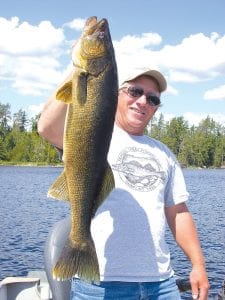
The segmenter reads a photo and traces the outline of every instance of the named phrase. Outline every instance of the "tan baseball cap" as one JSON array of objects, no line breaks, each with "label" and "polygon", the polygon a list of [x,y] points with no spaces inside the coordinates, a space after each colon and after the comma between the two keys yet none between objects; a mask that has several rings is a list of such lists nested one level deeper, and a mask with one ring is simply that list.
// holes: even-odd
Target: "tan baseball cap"
[{"label": "tan baseball cap", "polygon": [[160,92],[162,92],[166,90],[167,88],[167,82],[165,78],[159,71],[155,70],[148,69],[143,71],[137,70],[122,82],[121,86],[126,82],[131,81],[139,77],[144,75],[147,76],[153,77],[158,83]]}]

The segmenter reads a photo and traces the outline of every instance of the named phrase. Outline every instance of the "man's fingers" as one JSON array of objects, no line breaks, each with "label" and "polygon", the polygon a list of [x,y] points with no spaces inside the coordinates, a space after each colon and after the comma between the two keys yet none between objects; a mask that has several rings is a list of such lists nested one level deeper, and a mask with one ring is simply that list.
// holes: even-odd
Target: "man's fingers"
[{"label": "man's fingers", "polygon": [[197,284],[192,284],[192,298],[196,300],[196,299],[200,300],[204,300],[207,299],[208,291],[208,289],[206,288],[201,288],[199,289]]},{"label": "man's fingers", "polygon": [[208,288],[201,288],[199,294],[199,298],[196,299],[203,300],[208,299]]},{"label": "man's fingers", "polygon": [[192,294],[192,298],[196,300],[196,298],[197,300],[199,295],[198,282],[193,281],[191,282]]}]

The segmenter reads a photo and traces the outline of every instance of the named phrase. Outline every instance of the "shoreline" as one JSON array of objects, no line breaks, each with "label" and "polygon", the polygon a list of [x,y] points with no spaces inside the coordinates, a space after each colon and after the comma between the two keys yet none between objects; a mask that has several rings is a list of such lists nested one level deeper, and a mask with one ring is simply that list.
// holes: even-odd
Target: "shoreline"
[{"label": "shoreline", "polygon": [[55,164],[39,163],[18,163],[12,162],[4,163],[0,162],[0,167],[2,166],[7,167],[5,166],[10,167],[63,167],[63,164],[61,163]]},{"label": "shoreline", "polygon": [[[32,163],[30,162],[26,163],[6,162],[8,163],[4,162],[4,163],[0,161],[0,167],[3,166],[21,167],[62,167],[65,165],[62,163],[53,164],[41,163]],[[180,165],[182,169],[193,170],[209,170],[213,169],[218,170],[225,170],[225,165],[224,165],[220,167],[202,167],[190,166],[188,167]]]}]

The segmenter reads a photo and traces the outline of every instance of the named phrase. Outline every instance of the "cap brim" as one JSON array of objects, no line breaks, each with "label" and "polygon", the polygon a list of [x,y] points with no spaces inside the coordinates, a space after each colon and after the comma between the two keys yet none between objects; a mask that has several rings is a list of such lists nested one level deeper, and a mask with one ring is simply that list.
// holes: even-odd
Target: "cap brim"
[{"label": "cap brim", "polygon": [[159,91],[162,92],[166,90],[167,88],[167,82],[165,78],[159,71],[155,70],[146,70],[148,71],[144,71],[140,72],[140,71],[134,73],[128,77],[124,80],[123,80],[121,85],[122,85],[126,82],[134,80],[139,77],[142,76],[149,76],[155,79],[157,82],[159,86]]}]

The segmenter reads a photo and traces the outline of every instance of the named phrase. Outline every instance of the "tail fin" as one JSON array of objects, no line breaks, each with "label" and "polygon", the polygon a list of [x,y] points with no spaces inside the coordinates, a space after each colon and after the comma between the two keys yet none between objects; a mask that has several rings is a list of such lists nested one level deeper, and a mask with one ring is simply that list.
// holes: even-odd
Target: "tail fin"
[{"label": "tail fin", "polygon": [[64,248],[53,270],[53,278],[61,280],[66,280],[71,278],[75,275],[84,280],[88,281],[92,281],[98,283],[100,279],[98,261],[96,252],[94,244],[92,239],[88,240],[88,241],[81,244],[75,244],[69,239],[68,239]]}]

